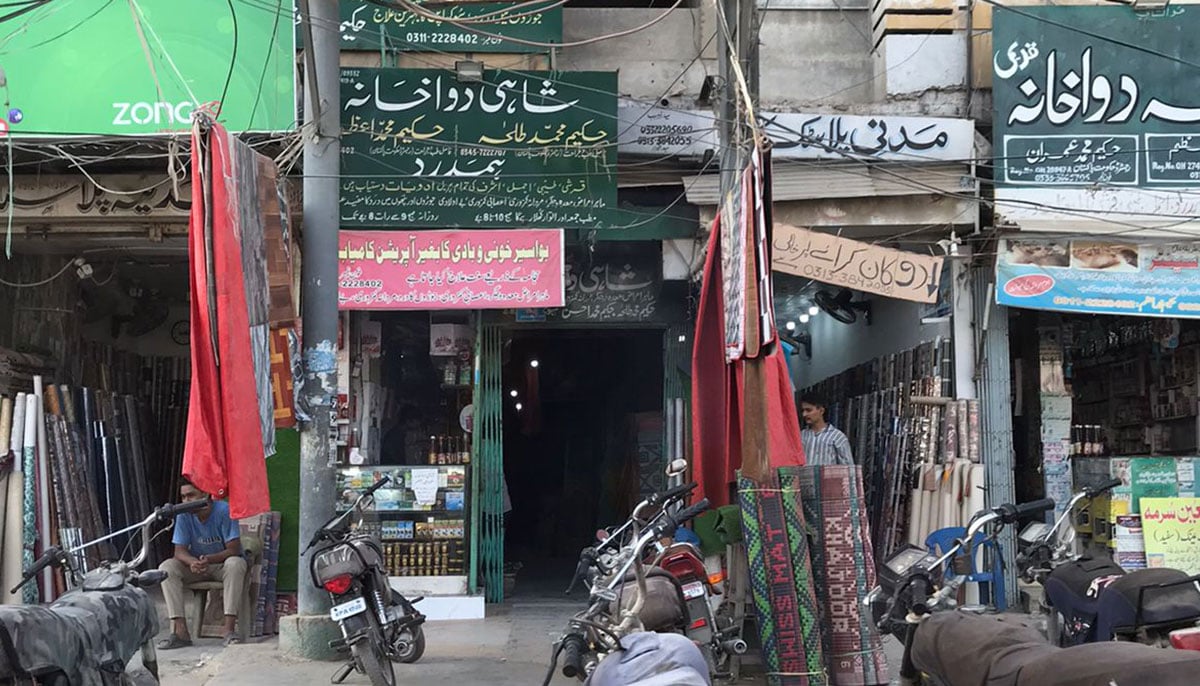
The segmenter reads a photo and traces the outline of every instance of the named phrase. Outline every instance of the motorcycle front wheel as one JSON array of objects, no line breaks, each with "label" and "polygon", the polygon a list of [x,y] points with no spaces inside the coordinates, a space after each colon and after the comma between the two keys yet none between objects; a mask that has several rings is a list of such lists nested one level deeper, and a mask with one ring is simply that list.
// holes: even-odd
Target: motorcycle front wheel
[{"label": "motorcycle front wheel", "polygon": [[368,611],[369,632],[349,647],[353,657],[374,686],[395,686],[396,682],[393,665],[387,654],[383,641],[383,634],[377,619],[372,612]]}]

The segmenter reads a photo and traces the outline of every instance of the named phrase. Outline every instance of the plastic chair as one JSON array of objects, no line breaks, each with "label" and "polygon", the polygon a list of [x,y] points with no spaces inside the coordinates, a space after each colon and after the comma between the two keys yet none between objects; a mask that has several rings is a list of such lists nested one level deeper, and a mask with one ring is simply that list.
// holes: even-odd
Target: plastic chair
[{"label": "plastic chair", "polygon": [[[991,597],[993,605],[997,611],[1003,612],[1007,609],[1002,555],[997,544],[989,539],[982,533],[977,533],[972,542],[969,573],[966,578],[967,582],[980,584],[980,598]],[[926,540],[926,549],[940,556],[955,545],[956,541],[966,535],[966,529],[962,527],[948,527],[931,532]],[[977,568],[978,552],[981,549],[985,550],[992,566],[991,571],[982,571]],[[945,576],[951,576],[955,559],[947,560]]]}]

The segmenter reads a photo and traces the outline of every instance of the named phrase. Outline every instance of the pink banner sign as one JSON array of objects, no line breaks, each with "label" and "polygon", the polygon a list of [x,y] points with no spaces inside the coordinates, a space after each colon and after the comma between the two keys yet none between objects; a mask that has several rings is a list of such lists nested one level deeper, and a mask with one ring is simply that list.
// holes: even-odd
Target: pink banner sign
[{"label": "pink banner sign", "polygon": [[339,231],[339,310],[415,310],[545,308],[561,307],[565,304],[563,231],[559,230],[367,231]]}]

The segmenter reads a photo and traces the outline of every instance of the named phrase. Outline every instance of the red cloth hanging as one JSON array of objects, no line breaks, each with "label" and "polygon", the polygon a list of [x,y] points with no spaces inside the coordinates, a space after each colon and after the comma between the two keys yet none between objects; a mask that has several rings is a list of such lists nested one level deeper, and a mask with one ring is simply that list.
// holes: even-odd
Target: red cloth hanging
[{"label": "red cloth hanging", "polygon": [[[197,488],[218,498],[228,498],[231,518],[242,519],[270,510],[263,440],[251,348],[249,322],[238,225],[238,174],[255,172],[237,169],[233,162],[232,141],[224,128],[214,122],[206,133],[194,126],[192,138],[192,205],[189,222],[190,327],[192,376],[182,472]],[[205,238],[206,223],[211,223],[211,256]],[[205,185],[211,187],[211,208],[205,198]]]},{"label": "red cloth hanging", "polygon": [[[731,488],[742,462],[743,400],[744,392],[742,360],[727,365],[725,353],[724,314],[718,216],[712,227],[705,264],[693,343],[692,394],[693,478],[698,484],[698,496],[707,497],[714,508],[732,503]],[[769,461],[772,468],[804,465],[804,459],[798,416],[782,349],[778,345],[764,362],[767,366],[767,404],[769,439]]]}]

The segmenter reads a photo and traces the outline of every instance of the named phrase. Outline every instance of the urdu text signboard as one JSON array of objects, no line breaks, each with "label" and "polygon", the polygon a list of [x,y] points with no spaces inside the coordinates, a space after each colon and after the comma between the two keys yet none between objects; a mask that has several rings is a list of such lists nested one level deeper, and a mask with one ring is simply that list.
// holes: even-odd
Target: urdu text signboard
[{"label": "urdu text signboard", "polygon": [[419,310],[541,308],[564,305],[564,246],[562,230],[416,231],[344,231],[339,231],[339,308],[345,310]]},{"label": "urdu text signboard", "polygon": [[776,222],[774,228],[772,262],[773,270],[830,284],[894,298],[932,304],[937,300],[943,269],[944,258],[892,249]]},{"label": "urdu text signboard", "polygon": [[1200,242],[1163,243],[1139,245],[1134,243],[1094,240],[1009,239],[1000,241],[997,260],[996,301],[1002,305],[1032,309],[1099,314],[1200,318]]},{"label": "urdu text signboard", "polygon": [[[549,53],[549,47],[533,46],[507,39],[512,38],[536,43],[561,44],[563,11],[561,5],[547,0],[544,7],[528,6],[513,10],[514,3],[492,2],[469,2],[431,3],[420,0],[416,3],[444,20],[435,19],[406,9],[384,7],[364,0],[341,0],[340,5],[340,28],[342,49],[372,51],[387,49],[400,51],[502,53]],[[467,29],[451,22],[473,18],[487,19],[472,26],[489,35]]]},{"label": "urdu text signboard", "polygon": [[[134,4],[119,2],[49,2],[19,18],[20,29],[11,33],[0,48],[0,59],[8,81],[7,108],[1,119],[13,136],[140,135],[191,131],[191,115],[198,104],[220,114],[216,117],[230,132],[293,130],[297,119],[294,33],[290,30],[292,0],[233,0],[231,9],[223,3],[183,2],[176,0],[140,0]],[[145,50],[139,37],[139,23],[150,50]]]},{"label": "urdu text signboard", "polygon": [[1177,569],[1189,575],[1200,574],[1200,498],[1145,498],[1142,502],[1142,522],[1146,562],[1148,567],[1163,567]]},{"label": "urdu text signboard", "polygon": [[[1017,11],[998,6],[993,11],[994,124],[997,185],[1046,187],[1087,186],[1175,188],[1200,185],[1200,91],[1196,87],[1196,68],[1190,63],[1200,51],[1200,6],[1172,6],[1153,12],[1135,12],[1131,7],[1063,6],[1023,6]],[[1141,46],[1150,46],[1167,57],[1150,54]]]},{"label": "urdu text signboard", "polygon": [[511,228],[605,228],[606,209],[616,207],[617,151],[617,76],[615,72],[522,72],[484,71],[483,82],[460,82],[453,71],[429,69],[342,69],[341,226],[356,228],[442,227]]}]

